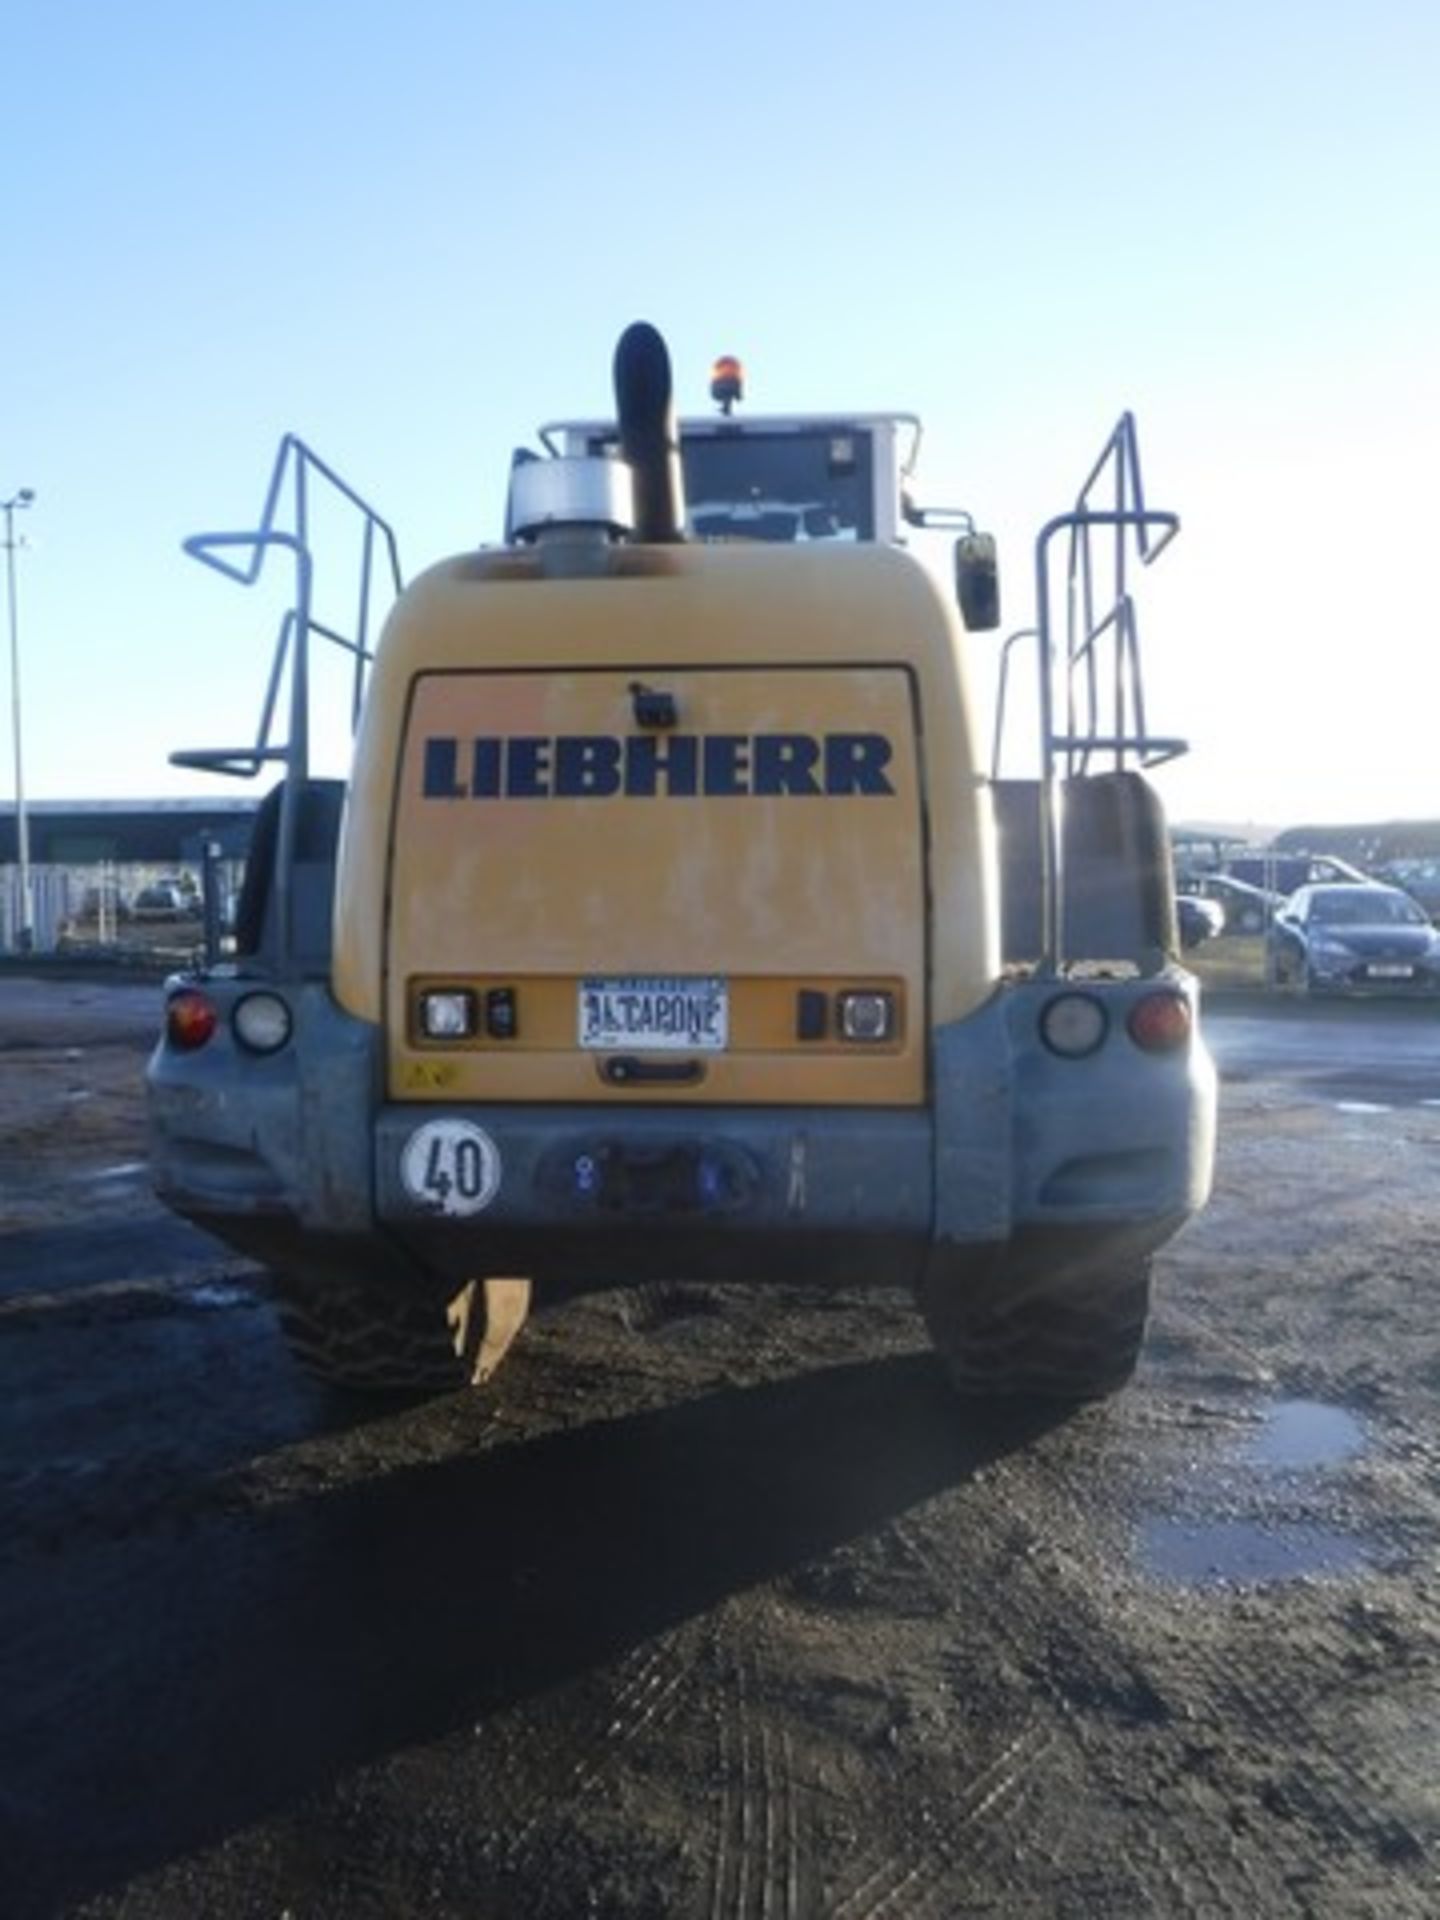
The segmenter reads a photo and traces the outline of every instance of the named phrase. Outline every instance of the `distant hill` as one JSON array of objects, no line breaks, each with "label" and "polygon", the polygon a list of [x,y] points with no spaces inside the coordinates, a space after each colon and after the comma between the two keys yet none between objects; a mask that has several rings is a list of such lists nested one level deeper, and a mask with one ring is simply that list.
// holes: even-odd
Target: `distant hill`
[{"label": "distant hill", "polygon": [[1403,858],[1440,858],[1440,818],[1336,825],[1319,823],[1279,827],[1251,822],[1182,822],[1172,825],[1172,841],[1178,846],[1245,847],[1270,848],[1282,852],[1306,852],[1335,855],[1364,868]]},{"label": "distant hill", "polygon": [[1187,820],[1173,823],[1171,829],[1173,839],[1186,842],[1254,845],[1261,846],[1269,844],[1282,829],[1273,824],[1250,821],[1202,821]]},{"label": "distant hill", "polygon": [[1336,854],[1362,866],[1372,866],[1399,858],[1440,858],[1440,819],[1402,820],[1334,826],[1306,824],[1289,827],[1276,835],[1273,844],[1277,849]]}]

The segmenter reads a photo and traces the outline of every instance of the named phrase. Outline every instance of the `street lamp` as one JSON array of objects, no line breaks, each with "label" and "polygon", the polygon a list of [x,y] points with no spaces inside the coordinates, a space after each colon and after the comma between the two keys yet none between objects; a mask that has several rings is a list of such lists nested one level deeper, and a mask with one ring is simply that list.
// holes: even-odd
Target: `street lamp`
[{"label": "street lamp", "polygon": [[12,715],[19,892],[18,949],[27,952],[35,945],[30,876],[28,822],[25,806],[22,761],[21,687],[15,555],[17,544],[14,529],[14,512],[30,508],[35,498],[33,489],[23,488],[0,505],[5,521],[12,703]]}]

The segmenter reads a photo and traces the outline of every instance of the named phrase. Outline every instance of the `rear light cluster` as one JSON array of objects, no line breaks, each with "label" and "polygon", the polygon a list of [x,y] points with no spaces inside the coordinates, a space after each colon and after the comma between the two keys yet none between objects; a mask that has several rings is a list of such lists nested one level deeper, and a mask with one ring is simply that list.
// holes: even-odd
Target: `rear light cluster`
[{"label": "rear light cluster", "polygon": [[199,990],[187,989],[173,994],[166,1004],[166,1037],[170,1044],[181,1051],[194,1051],[205,1045],[213,1036],[219,1024],[218,1012],[213,1002]]},{"label": "rear light cluster", "polygon": [[845,1040],[872,1043],[887,1041],[895,1035],[895,1008],[893,995],[884,991],[866,990],[841,992],[836,998],[837,1023],[841,1037]]},{"label": "rear light cluster", "polygon": [[[898,1036],[897,997],[887,989],[848,989],[833,995],[813,989],[801,989],[796,1000],[796,1037],[802,1041],[823,1041],[832,1037],[862,1045],[890,1042]],[[517,995],[512,987],[491,988],[481,993],[471,989],[447,987],[423,990],[417,1000],[418,1028],[425,1040],[462,1041],[483,1034],[493,1040],[514,1040],[519,1034]]]},{"label": "rear light cluster", "polygon": [[426,990],[419,997],[419,1025],[424,1038],[436,1040],[458,1040],[473,1037],[482,1029],[492,1040],[514,1040],[519,1032],[517,1000],[514,988],[502,987],[487,990],[482,996],[471,990],[450,988]]},{"label": "rear light cluster", "polygon": [[898,1026],[895,995],[886,989],[846,989],[832,996],[816,990],[804,989],[797,995],[796,1036],[803,1041],[821,1041],[834,1035],[845,1041],[860,1044],[884,1043],[897,1038]]},{"label": "rear light cluster", "polygon": [[1183,995],[1170,991],[1162,991],[1147,995],[1133,1004],[1127,1019],[1127,1030],[1136,1045],[1149,1052],[1175,1052],[1189,1042],[1193,1023],[1190,1005]]},{"label": "rear light cluster", "polygon": [[[294,1028],[290,1007],[280,995],[259,990],[243,996],[234,1003],[230,1013],[230,1026],[236,1040],[246,1051],[260,1055],[275,1053],[286,1045]],[[165,1031],[168,1044],[180,1051],[195,1051],[207,1044],[220,1027],[220,1013],[213,1000],[200,989],[188,988],[172,994],[166,1004]]]},{"label": "rear light cluster", "polygon": [[[1109,1014],[1104,1004],[1094,995],[1074,992],[1058,995],[1044,1006],[1039,1022],[1042,1039],[1052,1052],[1066,1058],[1083,1058],[1099,1050],[1109,1030]],[[1136,1046],[1148,1053],[1176,1052],[1190,1041],[1193,1023],[1191,1007],[1184,995],[1164,988],[1144,995],[1132,1004],[1126,1017],[1126,1030]]]}]

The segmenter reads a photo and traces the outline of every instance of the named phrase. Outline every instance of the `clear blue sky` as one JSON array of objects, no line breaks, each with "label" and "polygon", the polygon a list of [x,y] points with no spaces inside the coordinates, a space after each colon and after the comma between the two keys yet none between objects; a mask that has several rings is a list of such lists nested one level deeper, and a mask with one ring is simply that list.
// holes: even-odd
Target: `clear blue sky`
[{"label": "clear blue sky", "polygon": [[[756,409],[909,406],[926,417],[925,496],[970,507],[1001,536],[1009,621],[1027,618],[1032,530],[1063,504],[1122,406],[1138,410],[1151,498],[1182,513],[1186,530],[1147,583],[1152,722],[1195,746],[1162,783],[1175,814],[1273,822],[1439,813],[1440,641],[1431,584],[1440,414],[1440,9],[1431,3],[1041,4],[606,6],[539,0],[523,6],[260,0],[234,11],[151,0],[10,7],[0,52],[5,155],[0,316],[0,498],[35,487],[20,571],[26,790],[34,799],[245,791],[166,767],[170,748],[247,739],[260,701],[274,609],[182,558],[185,533],[253,524],[276,439],[294,428],[395,521],[407,570],[497,533],[507,455],[543,418],[607,409],[610,351],[626,320],[651,317],[669,336],[683,404],[700,411],[711,357],[742,354]],[[6,724],[0,793],[14,793]]]}]

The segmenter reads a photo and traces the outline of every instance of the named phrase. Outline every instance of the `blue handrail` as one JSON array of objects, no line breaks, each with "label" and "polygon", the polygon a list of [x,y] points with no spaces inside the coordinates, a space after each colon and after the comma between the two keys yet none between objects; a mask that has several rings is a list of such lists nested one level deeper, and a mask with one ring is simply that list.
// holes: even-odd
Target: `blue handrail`
[{"label": "blue handrail", "polygon": [[[310,639],[315,635],[354,657],[349,719],[352,732],[359,721],[367,668],[371,661],[370,621],[376,571],[387,561],[390,591],[397,596],[404,586],[393,528],[340,475],[292,433],[281,438],[257,528],[251,532],[213,532],[194,535],[182,542],[186,553],[244,587],[257,583],[272,549],[291,554],[295,570],[294,600],[281,619],[252,746],[179,750],[169,756],[174,765],[251,779],[265,766],[278,763],[284,771],[273,886],[277,951],[283,959],[290,954],[292,880],[300,794],[310,770]],[[313,476],[325,483],[362,517],[359,597],[353,632],[344,632],[314,617],[315,564],[310,545],[310,483]],[[286,672],[289,676],[289,725],[283,742],[273,738]],[[240,564],[230,557],[232,552],[249,556]]]},{"label": "blue handrail", "polygon": [[[992,751],[992,777],[999,778],[1012,650],[1023,640],[1035,641],[1038,682],[1042,885],[1042,964],[1049,972],[1059,969],[1063,846],[1060,828],[1059,780],[1088,774],[1097,755],[1115,769],[1156,766],[1189,750],[1184,739],[1152,733],[1147,723],[1137,614],[1130,582],[1134,565],[1151,566],[1179,531],[1179,515],[1146,507],[1134,415],[1124,412],[1079,489],[1073,509],[1046,522],[1036,539],[1036,625],[1009,635],[1002,650]],[[1065,603],[1063,646],[1057,644],[1051,543],[1069,533],[1064,581]]]}]

